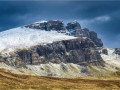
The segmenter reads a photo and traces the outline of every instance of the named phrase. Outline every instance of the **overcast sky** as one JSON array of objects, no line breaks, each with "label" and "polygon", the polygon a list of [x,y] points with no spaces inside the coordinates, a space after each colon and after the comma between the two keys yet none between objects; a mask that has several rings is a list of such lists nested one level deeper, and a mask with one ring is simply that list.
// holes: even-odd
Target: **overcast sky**
[{"label": "overcast sky", "polygon": [[51,20],[57,19],[62,20],[66,23],[70,21],[76,20],[79,21],[82,27],[83,28],[87,27],[88,28],[92,31],[96,31],[104,43],[104,46],[107,47],[120,47],[120,1],[70,1],[66,0],[68,1],[0,1],[0,31],[3,31],[12,28],[20,26],[31,23],[42,20]]}]

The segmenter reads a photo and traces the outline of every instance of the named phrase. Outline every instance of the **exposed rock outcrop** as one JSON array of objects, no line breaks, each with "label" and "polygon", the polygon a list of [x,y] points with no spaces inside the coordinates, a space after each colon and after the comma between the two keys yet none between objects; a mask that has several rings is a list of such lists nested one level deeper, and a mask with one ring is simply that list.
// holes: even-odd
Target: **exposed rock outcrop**
[{"label": "exposed rock outcrop", "polygon": [[41,22],[43,23],[37,23],[24,26],[27,28],[32,28],[44,30],[47,30],[47,22]]},{"label": "exposed rock outcrop", "polygon": [[108,55],[108,50],[106,49],[102,49],[102,53],[106,55]]},{"label": "exposed rock outcrop", "polygon": [[47,22],[38,22],[33,24],[27,25],[24,27],[37,29],[46,30],[50,30],[48,31],[53,30],[60,31],[61,30],[65,30],[64,24],[63,21],[57,20],[51,20]]},{"label": "exposed rock outcrop", "polygon": [[102,43],[101,39],[98,38],[97,33],[93,31],[89,31],[89,29],[85,28],[83,29],[78,29],[70,31],[71,33],[69,34],[77,37],[86,37],[92,40],[97,47],[102,47],[103,45],[103,41]]},{"label": "exposed rock outcrop", "polygon": [[69,31],[71,30],[80,29],[81,29],[81,28],[80,24],[76,21],[72,21],[74,22],[69,22],[66,27]]},{"label": "exposed rock outcrop", "polygon": [[99,52],[97,50],[93,42],[88,39],[79,38],[77,39],[70,40],[66,40],[55,42],[50,44],[44,45],[40,45],[30,48],[32,49],[26,50],[22,50],[17,52],[18,56],[23,61],[27,64],[41,64],[50,62],[55,63],[62,63],[60,62],[67,63],[73,63],[81,65],[104,65],[104,62],[101,57]]},{"label": "exposed rock outcrop", "polygon": [[116,54],[120,55],[120,48],[115,48],[115,52],[114,50],[115,54]]},{"label": "exposed rock outcrop", "polygon": [[79,23],[76,21],[71,22],[67,23],[67,26],[64,25],[63,21],[57,20],[49,20],[51,21],[42,22],[38,22],[33,24],[27,25],[24,27],[37,29],[46,30],[50,30],[48,31],[53,30],[64,33],[66,33],[66,34],[78,37],[86,37],[92,40],[97,47],[102,47],[103,45],[103,44],[100,38],[98,38],[97,33],[93,31],[90,31],[90,30],[86,28],[82,29]]},{"label": "exposed rock outcrop", "polygon": [[51,20],[47,22],[47,30],[57,30],[55,31],[65,30],[65,29],[63,21],[56,20],[56,21]]},{"label": "exposed rock outcrop", "polygon": [[[29,64],[42,64],[50,62],[53,63],[72,63],[86,66],[89,65],[96,65],[96,66],[100,65],[104,66],[104,62],[101,57],[99,52],[98,51],[97,47],[102,47],[103,45],[102,40],[98,38],[97,33],[93,32],[95,31],[90,31],[90,30],[86,28],[82,29],[80,25],[77,21],[71,22],[68,23],[66,27],[63,22],[64,21],[55,20],[51,20],[49,21],[39,22],[32,24],[24,26],[27,28],[32,28],[42,30],[51,31],[49,30],[54,30],[58,32],[64,32],[64,34],[68,34],[75,37],[79,37],[78,38],[66,40],[58,41],[44,45],[42,44],[30,47],[29,49],[25,49],[17,50],[16,53],[12,54],[10,57],[6,57],[6,59],[4,59],[8,63],[10,63],[10,65],[17,65],[17,66]],[[1,59],[0,61],[4,60],[2,59]]]}]

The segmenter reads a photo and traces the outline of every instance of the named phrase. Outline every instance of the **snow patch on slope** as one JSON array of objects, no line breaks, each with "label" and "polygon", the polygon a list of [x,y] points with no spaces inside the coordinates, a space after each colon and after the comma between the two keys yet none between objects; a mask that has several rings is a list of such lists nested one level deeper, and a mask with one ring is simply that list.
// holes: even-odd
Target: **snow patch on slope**
[{"label": "snow patch on slope", "polygon": [[76,64],[70,63],[64,64],[66,63],[54,64],[56,63],[51,63],[36,65],[26,65],[26,68],[24,67],[17,68],[13,66],[10,66],[2,62],[0,62],[0,69],[3,69],[8,70],[13,73],[20,74],[30,75],[45,76],[61,77],[72,78],[70,77],[75,78],[73,77],[87,76],[87,72],[83,72],[83,70],[87,69],[86,68],[82,66]]},{"label": "snow patch on slope", "polygon": [[48,21],[45,20],[41,21],[35,22],[35,24],[38,23],[46,23]]},{"label": "snow patch on slope", "polygon": [[118,67],[120,68],[120,55],[115,54],[114,51],[116,49],[108,48],[107,47],[108,53],[108,55],[102,54],[101,55],[101,56],[106,63],[113,66]]},{"label": "snow patch on slope", "polygon": [[31,70],[31,71],[35,71],[36,76],[37,75],[44,76],[48,76],[63,77],[77,77],[87,75],[87,74],[82,72],[83,68],[84,69],[86,68],[79,65],[71,63],[66,63],[68,64],[62,63],[58,64],[52,63],[47,63],[47,64],[33,65],[27,65],[27,68]]},{"label": "snow patch on slope", "polygon": [[14,66],[10,66],[4,63],[5,62],[0,62],[0,69],[3,69],[8,70],[13,73],[19,74],[30,75],[35,75],[35,72],[30,70],[26,68],[15,68]]},{"label": "snow patch on slope", "polygon": [[35,45],[42,44],[52,43],[53,42],[58,41],[71,39],[75,39],[76,37],[66,35],[62,33],[58,33],[57,31],[48,31],[33,29],[31,29],[23,27],[17,27],[19,28],[10,29],[6,31],[0,32],[0,52],[5,53],[12,51],[16,50],[14,49],[19,49],[28,48]]}]

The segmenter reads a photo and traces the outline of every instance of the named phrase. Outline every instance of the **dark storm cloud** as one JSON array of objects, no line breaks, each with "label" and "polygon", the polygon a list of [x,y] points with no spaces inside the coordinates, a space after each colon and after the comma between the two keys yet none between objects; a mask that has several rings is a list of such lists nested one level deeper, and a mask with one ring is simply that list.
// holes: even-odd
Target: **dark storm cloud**
[{"label": "dark storm cloud", "polygon": [[[91,29],[89,30],[93,30],[96,31],[103,40],[105,44],[105,46],[114,47],[120,47],[120,38],[120,27],[119,23],[120,19],[119,14],[120,16],[120,1],[79,1],[63,1],[57,0],[59,1],[0,1],[0,29],[1,31],[4,30],[27,24],[32,23],[36,21],[42,20],[59,19],[66,21],[64,22],[75,20],[81,21],[80,22],[82,26],[83,27],[87,27]],[[112,44],[109,44],[110,43]]]},{"label": "dark storm cloud", "polygon": [[79,7],[77,13],[78,11],[78,17],[80,13],[81,14],[82,14],[85,19],[86,18],[92,18],[98,16],[107,14],[111,14],[112,11],[112,13],[120,9],[120,2],[111,2],[113,1],[109,2],[103,1],[104,2],[98,1],[100,2],[95,1],[97,2],[93,1],[95,2],[84,2],[83,5],[84,3],[83,8],[85,6],[84,10],[82,10],[82,13],[80,12],[81,10],[79,12],[80,5]]},{"label": "dark storm cloud", "polygon": [[[33,22],[37,20],[44,19],[55,19],[53,18],[57,19],[61,18],[62,20],[62,17],[63,19],[67,18],[69,16],[70,18],[70,15],[67,14],[71,14],[72,16],[71,10],[70,12],[68,3],[60,2],[50,2],[44,1],[46,2],[41,1],[43,2],[38,1],[32,2],[34,1],[24,1],[26,2],[21,1],[17,1],[11,2],[4,1],[2,2],[1,0],[0,5],[0,21],[1,21],[0,23],[1,27],[2,27],[7,29],[8,27],[6,26],[12,27],[13,25],[13,27],[17,25],[17,26],[26,24],[27,23]],[[72,7],[71,5],[70,7]],[[64,18],[63,17],[64,17],[66,17]]]}]

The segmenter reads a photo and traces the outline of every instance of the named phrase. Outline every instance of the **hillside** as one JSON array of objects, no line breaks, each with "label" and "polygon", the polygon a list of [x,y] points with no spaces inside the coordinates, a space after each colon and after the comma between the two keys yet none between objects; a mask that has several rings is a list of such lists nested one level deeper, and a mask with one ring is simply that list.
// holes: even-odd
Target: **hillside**
[{"label": "hillside", "polygon": [[86,28],[81,28],[81,26],[77,21],[69,22],[68,22],[66,26],[63,21],[57,20],[51,20],[47,21],[42,21],[27,25],[16,28],[11,29],[1,32],[0,33],[0,68],[3,68],[8,70],[12,73],[28,75],[43,76],[47,76],[63,78],[74,78],[86,76],[96,77],[99,76],[108,76],[112,74],[120,71],[120,49],[118,48],[105,48],[102,41],[98,36],[97,33]]},{"label": "hillside", "polygon": [[20,89],[29,90],[27,89],[32,90],[82,90],[80,89],[85,90],[112,90],[110,89],[119,90],[120,88],[120,80],[118,79],[104,79],[106,80],[102,79],[100,80],[97,78],[75,78],[71,79],[63,78],[44,77],[34,76],[26,75],[22,75],[14,74],[10,72],[5,70],[6,69],[0,69],[0,90],[8,90],[15,89],[20,90],[18,89],[22,90]]}]

